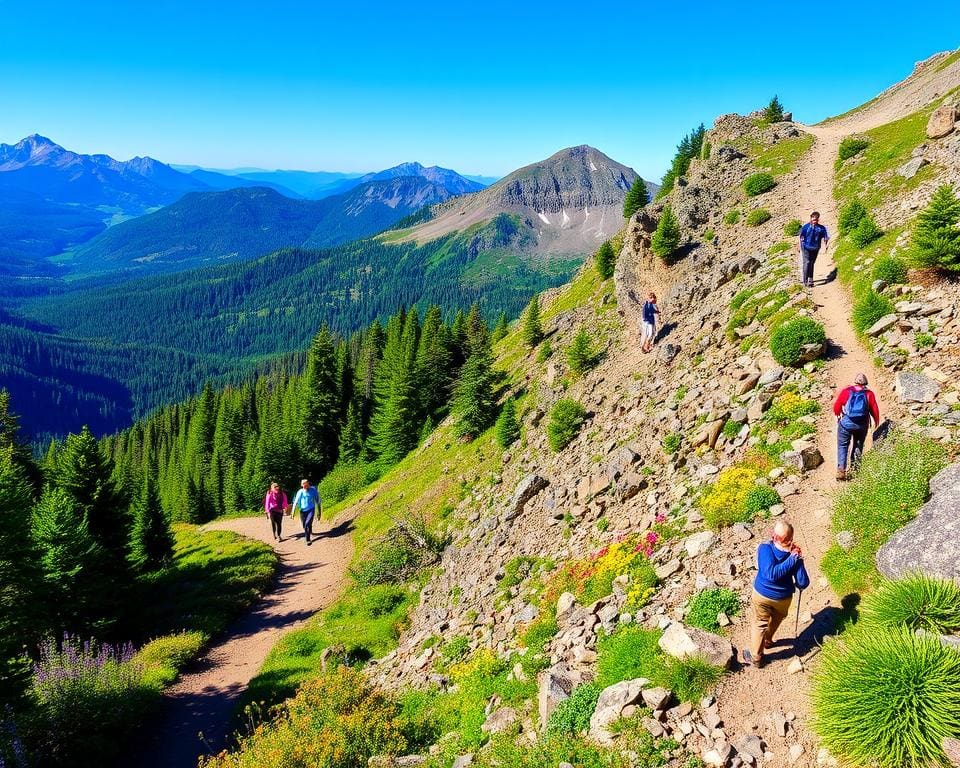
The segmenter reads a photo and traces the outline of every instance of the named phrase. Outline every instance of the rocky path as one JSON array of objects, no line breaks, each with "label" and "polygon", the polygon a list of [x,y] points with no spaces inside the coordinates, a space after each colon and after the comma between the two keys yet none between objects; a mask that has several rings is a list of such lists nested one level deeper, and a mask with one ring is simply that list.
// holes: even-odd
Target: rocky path
[{"label": "rocky path", "polygon": [[[820,561],[831,544],[830,509],[836,489],[836,425],[831,402],[824,402],[817,426],[817,445],[825,460],[818,469],[807,474],[801,493],[786,498],[787,517],[796,527],[796,539],[802,548],[811,580],[810,588],[804,591],[799,610],[799,634],[796,644],[792,641],[797,613],[796,605],[778,633],[781,639],[768,653],[769,664],[761,670],[749,669],[726,678],[718,695],[723,719],[748,732],[752,723],[766,734],[782,728],[782,717],[791,713],[797,717],[797,739],[805,748],[793,765],[816,765],[816,741],[805,723],[809,715],[809,683],[806,671],[797,671],[794,658],[813,663],[823,637],[832,632],[842,607],[841,598],[832,591],[820,569]],[[871,355],[857,339],[850,323],[851,297],[838,280],[831,248],[825,255],[822,251],[816,266],[814,289],[810,289],[817,319],[824,325],[830,346],[826,363],[821,374],[831,393],[852,383],[856,373],[865,373],[878,398],[882,418],[896,418],[897,403],[881,372],[874,364]],[[806,221],[813,210],[818,210],[836,243],[837,210],[833,196],[833,167],[841,137],[886,122],[888,116],[879,109],[838,123],[805,128],[815,136],[815,144],[802,162],[794,195],[797,218]],[[749,621],[741,622],[733,639],[738,649],[748,646]],[[780,745],[770,744],[775,753]]]},{"label": "rocky path", "polygon": [[260,669],[269,652],[284,634],[300,627],[315,613],[332,603],[342,592],[346,570],[352,556],[351,525],[349,520],[322,524],[316,530],[317,538],[311,546],[306,546],[297,522],[285,519],[285,539],[279,543],[273,542],[268,522],[261,516],[212,523],[206,528],[231,531],[271,544],[280,556],[280,565],[274,589],[262,598],[249,613],[237,621],[165,694],[165,705],[152,732],[140,752],[129,764],[146,768],[195,768],[199,755],[218,751],[227,746],[234,709],[239,696]]}]

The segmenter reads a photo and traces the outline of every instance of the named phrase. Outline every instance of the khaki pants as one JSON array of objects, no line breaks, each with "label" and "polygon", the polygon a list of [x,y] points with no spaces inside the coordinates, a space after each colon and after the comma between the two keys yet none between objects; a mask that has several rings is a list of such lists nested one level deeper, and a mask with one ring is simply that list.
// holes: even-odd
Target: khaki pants
[{"label": "khaki pants", "polygon": [[776,600],[765,597],[754,590],[751,599],[751,605],[753,616],[751,639],[751,652],[754,658],[759,660],[763,655],[763,648],[764,642],[772,642],[774,636],[782,621],[787,617],[792,601],[792,597]]}]

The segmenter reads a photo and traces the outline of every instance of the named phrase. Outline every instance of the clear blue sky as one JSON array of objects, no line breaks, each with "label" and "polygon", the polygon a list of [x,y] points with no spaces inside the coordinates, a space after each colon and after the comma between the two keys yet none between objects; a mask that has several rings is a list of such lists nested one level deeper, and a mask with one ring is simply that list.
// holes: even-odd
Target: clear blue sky
[{"label": "clear blue sky", "polygon": [[0,141],[9,143],[35,131],[80,152],[104,152],[122,159],[146,154],[168,162],[223,167],[248,166],[350,171],[376,170],[409,159],[469,172],[500,175],[573,144],[590,143],[648,178],[660,178],[680,137],[702,120],[709,125],[719,113],[757,109],[775,93],[799,120],[815,121],[855,106],[909,73],[914,62],[935,52],[960,46],[960,3],[950,0],[917,3],[869,2],[784,3],[756,2],[507,2],[338,2],[277,0],[102,2],[0,0]]}]

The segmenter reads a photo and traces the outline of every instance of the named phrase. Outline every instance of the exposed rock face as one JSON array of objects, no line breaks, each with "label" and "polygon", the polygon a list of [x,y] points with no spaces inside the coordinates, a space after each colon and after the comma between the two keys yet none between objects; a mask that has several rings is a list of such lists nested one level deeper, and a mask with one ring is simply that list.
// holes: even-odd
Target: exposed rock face
[{"label": "exposed rock face", "polygon": [[879,550],[876,557],[878,569],[888,578],[896,578],[915,571],[960,582],[960,560],[956,554],[960,545],[960,517],[957,512],[960,507],[960,463],[956,463],[943,470],[931,480],[931,498],[919,511],[916,519],[896,533]]},{"label": "exposed rock face", "polygon": [[939,384],[932,379],[922,374],[904,371],[900,371],[895,376],[894,387],[901,403],[906,403],[916,402],[921,403],[933,402],[939,392]]},{"label": "exposed rock face", "polygon": [[927,136],[932,139],[941,138],[946,136],[953,132],[958,117],[957,112],[957,107],[954,105],[943,105],[934,110],[929,119],[926,130]]},{"label": "exposed rock face", "polygon": [[621,717],[623,712],[626,707],[640,701],[644,688],[649,682],[645,677],[621,682],[605,688],[599,696],[595,710],[590,721],[590,736],[599,741],[603,742],[610,741],[610,735],[606,728]]},{"label": "exposed rock face", "polygon": [[510,502],[505,518],[507,520],[512,519],[521,513],[526,503],[538,493],[549,485],[549,481],[537,474],[532,474],[524,478],[517,487]]},{"label": "exposed rock face", "polygon": [[542,729],[546,728],[550,715],[559,703],[569,697],[574,686],[574,682],[569,669],[564,664],[558,664],[540,673],[538,677],[538,701],[539,721]]},{"label": "exposed rock face", "polygon": [[921,156],[919,157],[915,157],[908,161],[897,170],[898,174],[907,179],[913,178],[920,169],[929,164],[929,161],[925,158]]}]

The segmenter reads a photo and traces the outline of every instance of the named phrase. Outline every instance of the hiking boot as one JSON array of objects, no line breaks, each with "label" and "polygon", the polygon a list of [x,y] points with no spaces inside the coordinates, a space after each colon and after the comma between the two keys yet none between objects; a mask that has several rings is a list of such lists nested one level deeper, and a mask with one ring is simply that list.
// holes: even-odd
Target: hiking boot
[{"label": "hiking boot", "polygon": [[846,470],[838,467],[836,474],[836,480],[841,482],[846,480],[847,478]]},{"label": "hiking boot", "polygon": [[764,665],[764,660],[762,656],[755,659],[754,658],[750,650],[744,648],[742,651],[743,662],[745,666],[750,666],[760,668]]}]

